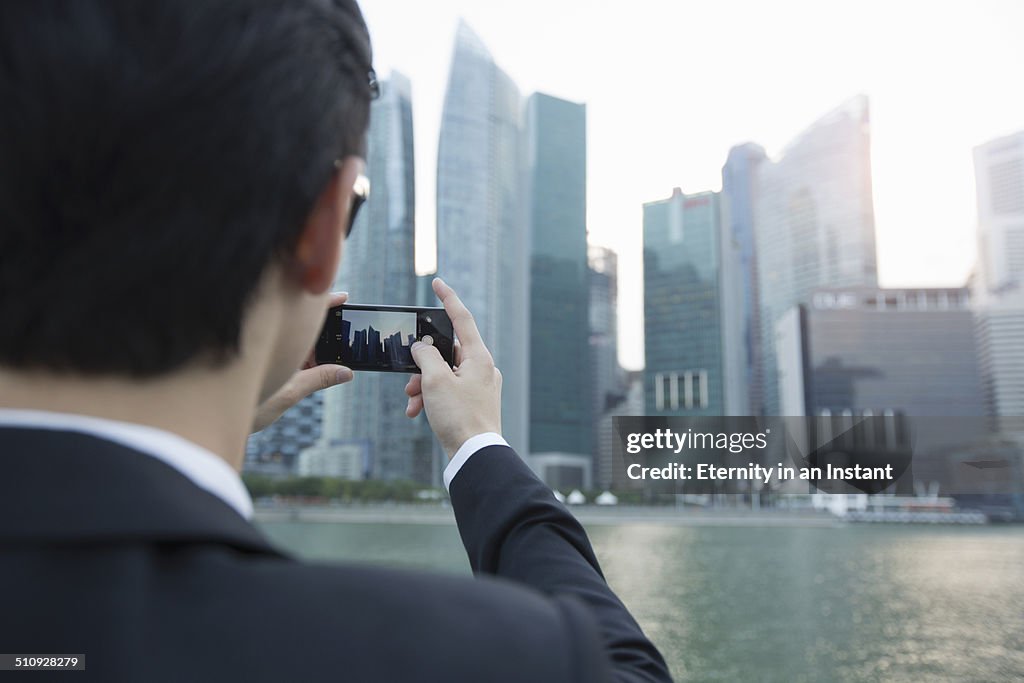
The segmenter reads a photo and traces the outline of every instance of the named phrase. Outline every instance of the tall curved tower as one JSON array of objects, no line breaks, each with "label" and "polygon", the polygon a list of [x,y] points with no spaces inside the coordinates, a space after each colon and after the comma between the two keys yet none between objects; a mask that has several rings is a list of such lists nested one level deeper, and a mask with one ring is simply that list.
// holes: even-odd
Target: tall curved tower
[{"label": "tall curved tower", "polygon": [[496,64],[484,44],[464,21],[459,23],[444,104],[438,152],[437,183],[437,273],[453,286],[473,313],[481,333],[503,375],[502,418],[503,436],[522,454],[528,453],[529,319],[529,236],[521,167],[522,102],[516,85]]},{"label": "tall curved tower", "polygon": [[766,415],[780,415],[779,369],[776,357],[776,326],[781,316],[794,305],[808,302],[812,291],[820,287],[877,287],[877,270],[870,153],[869,105],[867,97],[860,94],[817,120],[790,144],[776,162],[760,163],[756,191],[757,200],[754,218],[764,366],[764,409]]}]

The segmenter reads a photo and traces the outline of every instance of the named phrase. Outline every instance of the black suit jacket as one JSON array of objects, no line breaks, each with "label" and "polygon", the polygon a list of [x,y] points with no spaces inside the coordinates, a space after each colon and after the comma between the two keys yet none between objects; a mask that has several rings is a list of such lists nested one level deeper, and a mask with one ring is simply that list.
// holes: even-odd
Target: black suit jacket
[{"label": "black suit jacket", "polygon": [[477,579],[375,568],[300,562],[270,545],[262,534],[228,505],[158,459],[83,433],[0,427],[0,653],[85,653],[86,672],[10,674],[19,678],[112,681],[346,681],[515,683],[671,680],[663,659],[604,581],[584,530],[509,447],[489,447],[471,457],[452,483],[450,494],[462,537]]}]

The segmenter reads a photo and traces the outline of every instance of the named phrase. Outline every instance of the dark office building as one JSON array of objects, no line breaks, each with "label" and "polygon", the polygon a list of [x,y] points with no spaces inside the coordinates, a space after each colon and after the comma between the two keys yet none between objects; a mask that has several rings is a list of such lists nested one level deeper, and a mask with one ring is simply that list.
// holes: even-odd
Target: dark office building
[{"label": "dark office building", "polygon": [[868,288],[830,288],[813,290],[808,303],[787,310],[775,324],[776,358],[779,375],[779,396],[785,415],[833,416],[853,423],[862,416],[892,416],[893,424],[906,425],[912,445],[913,482],[916,487],[938,486],[940,494],[978,493],[977,468],[962,463],[987,459],[978,455],[991,447],[974,326],[967,288],[890,289]]},{"label": "dark office building", "polygon": [[[804,310],[804,329],[797,334],[797,309],[790,309],[777,327],[776,339],[781,340],[779,366],[785,378],[784,407],[790,415],[869,409],[895,409],[914,416],[983,416],[985,412],[972,318],[966,289],[891,289],[851,288],[816,290]],[[798,338],[802,344],[803,369],[793,364],[798,356],[792,345]],[[803,406],[795,404],[802,394]]]},{"label": "dark office building", "polygon": [[913,419],[917,452],[922,453],[965,443],[986,432],[986,413],[973,323],[967,288],[896,289],[840,288],[814,290],[808,305],[792,308],[780,318],[775,335],[782,407],[786,415],[899,414]]},{"label": "dark office building", "polygon": [[589,347],[589,289],[588,248],[586,238],[586,106],[538,93],[528,99],[526,112],[528,189],[531,231],[529,318],[530,330],[529,383],[530,453],[562,453],[592,456],[592,425]]}]

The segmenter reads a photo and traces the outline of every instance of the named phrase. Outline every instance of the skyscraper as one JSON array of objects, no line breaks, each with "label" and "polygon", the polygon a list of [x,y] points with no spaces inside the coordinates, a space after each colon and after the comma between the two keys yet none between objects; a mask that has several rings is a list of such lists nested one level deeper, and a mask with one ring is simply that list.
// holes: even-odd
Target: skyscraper
[{"label": "skyscraper", "polygon": [[755,191],[754,219],[762,332],[762,356],[764,372],[764,413],[777,416],[780,410],[778,389],[780,380],[776,355],[776,325],[783,313],[795,305],[807,302],[812,291],[819,287],[877,287],[876,250],[871,178],[868,99],[857,95],[818,120],[792,142],[777,161],[760,164]]},{"label": "skyscraper", "polygon": [[496,64],[484,44],[466,23],[460,20],[444,103],[438,151],[437,192],[437,273],[452,285],[472,312],[481,333],[503,375],[502,424],[504,437],[522,453],[528,452],[529,236],[521,169],[521,99],[516,85]]},{"label": "skyscraper", "polygon": [[992,140],[975,148],[974,157],[978,214],[978,274],[977,297],[982,304],[993,298],[1006,298],[1022,291],[1024,282],[1024,130],[1015,134]]},{"label": "skyscraper", "polygon": [[[344,257],[335,282],[335,289],[349,292],[352,303],[408,305],[416,301],[416,279],[414,261],[414,168],[411,89],[408,79],[395,71],[382,85],[381,97],[373,102],[368,143],[367,173],[371,181],[372,197],[358,217],[350,239],[346,240]],[[314,448],[350,452],[352,444],[367,450],[364,457],[373,478],[433,481],[434,469],[422,416],[414,421],[406,417],[405,375],[373,372],[358,372],[351,383],[325,391],[322,438]],[[367,333],[356,331],[352,348],[366,347],[367,360],[381,359],[386,350],[380,332],[371,327]],[[327,461],[317,454],[310,461]]]},{"label": "skyscraper", "polygon": [[742,376],[734,371],[741,347],[735,333],[738,316],[737,251],[722,214],[720,194],[706,191],[686,196],[676,187],[670,198],[645,204],[643,217],[645,346],[644,392],[647,414],[709,416],[731,414],[735,404],[729,397],[739,393],[745,399],[745,388],[740,383]]},{"label": "skyscraper", "polygon": [[616,403],[624,399],[625,385],[625,375],[618,361],[617,335],[618,331],[617,306],[618,280],[617,254],[608,248],[591,244],[588,250],[590,285],[589,320],[592,404],[594,416],[601,415]]},{"label": "skyscraper", "polygon": [[998,419],[996,425],[1002,433],[1012,433],[1016,439],[1024,441],[1024,429],[1021,418],[1024,414],[1024,131],[985,143],[975,148],[974,153],[978,214],[978,260],[974,285],[977,332],[985,393],[990,412]]},{"label": "skyscraper", "polygon": [[1018,440],[1024,442],[1024,387],[1024,303],[1018,297],[1005,297],[989,298],[974,311],[985,402],[991,415],[997,418],[995,426],[1002,432],[1014,432]]},{"label": "skyscraper", "polygon": [[[594,482],[597,487],[606,489],[611,486],[613,479],[613,434],[611,420],[613,415],[621,415],[627,395],[626,374],[618,363],[617,327],[617,292],[618,274],[616,253],[609,248],[593,245],[588,250],[590,285],[589,325],[590,341],[591,382],[594,446]],[[642,405],[636,414],[642,414]]]},{"label": "skyscraper", "polygon": [[586,217],[586,106],[538,93],[529,97],[526,107],[525,160],[530,231],[529,360],[530,457],[543,453],[568,453],[592,457],[591,369],[589,359],[589,284]]},{"label": "skyscraper", "polygon": [[754,209],[756,205],[756,182],[759,169],[767,160],[764,149],[752,142],[732,147],[722,170],[722,201],[725,206],[724,214],[728,217],[729,234],[735,245],[738,274],[738,331],[741,341],[741,365],[736,369],[747,392],[744,406],[738,402],[735,414],[764,415],[763,394],[763,371],[757,259],[754,229]]},{"label": "skyscraper", "polygon": [[436,272],[417,276],[417,291],[415,305],[420,306],[435,307],[441,305],[433,291],[432,284],[433,279],[436,277]]}]

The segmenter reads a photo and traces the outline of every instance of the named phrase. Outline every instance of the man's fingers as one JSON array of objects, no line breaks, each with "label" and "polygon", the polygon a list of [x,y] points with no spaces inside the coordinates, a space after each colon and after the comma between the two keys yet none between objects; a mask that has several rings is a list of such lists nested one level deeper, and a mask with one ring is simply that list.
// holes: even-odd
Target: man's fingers
[{"label": "man's fingers", "polygon": [[406,410],[406,415],[410,418],[414,418],[419,415],[423,408],[423,400],[422,395],[417,395],[409,399]]},{"label": "man's fingers", "polygon": [[307,396],[317,391],[353,380],[354,375],[351,369],[339,365],[325,364],[298,371],[279,392],[281,398],[287,405],[285,409],[289,408]]},{"label": "man's fingers", "polygon": [[416,396],[422,392],[421,383],[422,378],[421,375],[415,374],[412,375],[405,388],[405,393],[410,397]]},{"label": "man's fingers", "polygon": [[[435,375],[439,373],[451,373],[451,369],[444,360],[436,347],[417,341],[411,346],[411,352],[413,359],[424,375]],[[420,382],[422,387],[422,376]]]},{"label": "man's fingers", "polygon": [[435,278],[432,283],[434,291],[442,303],[453,324],[454,330],[461,343],[463,356],[469,358],[489,352],[484,344],[472,315],[452,288],[440,278]]},{"label": "man's fingers", "polygon": [[295,389],[300,399],[319,390],[325,389],[335,385],[344,383],[352,380],[354,375],[351,369],[340,365],[324,364],[297,373],[293,380],[295,384]]},{"label": "man's fingers", "polygon": [[304,398],[316,391],[353,380],[353,371],[343,366],[326,364],[296,372],[286,384],[257,407],[252,428],[253,432],[263,429]]}]

